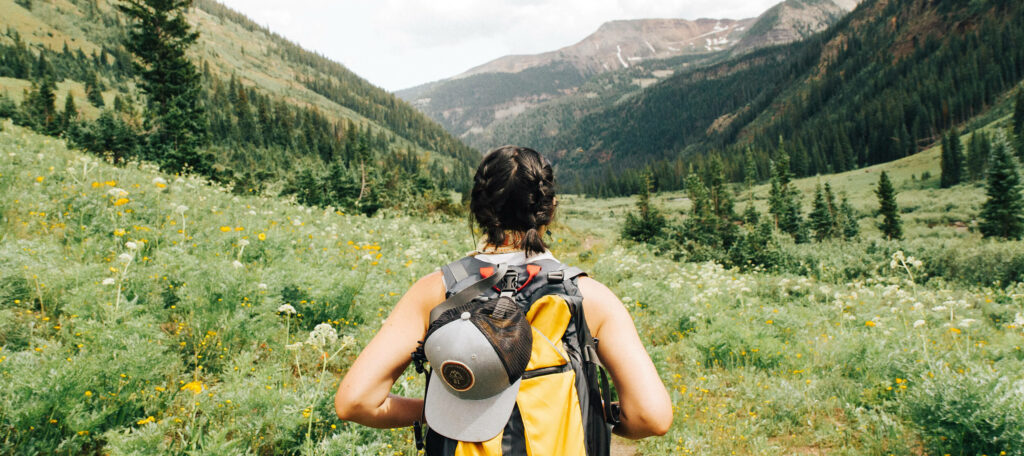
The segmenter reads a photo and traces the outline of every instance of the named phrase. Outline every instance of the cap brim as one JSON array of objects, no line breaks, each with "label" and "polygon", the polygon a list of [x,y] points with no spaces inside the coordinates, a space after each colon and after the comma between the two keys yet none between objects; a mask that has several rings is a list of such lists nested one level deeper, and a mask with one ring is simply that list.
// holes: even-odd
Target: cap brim
[{"label": "cap brim", "polygon": [[436,432],[451,439],[468,442],[484,442],[492,439],[500,433],[507,423],[515,404],[521,381],[519,378],[500,394],[481,400],[468,400],[454,395],[448,388],[439,374],[435,373],[430,378],[424,403],[426,420],[429,427]]}]

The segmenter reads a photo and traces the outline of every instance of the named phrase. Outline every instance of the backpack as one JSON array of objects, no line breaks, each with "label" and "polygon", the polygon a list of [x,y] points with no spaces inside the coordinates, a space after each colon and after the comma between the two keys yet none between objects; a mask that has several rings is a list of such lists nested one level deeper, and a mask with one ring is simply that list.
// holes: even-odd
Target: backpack
[{"label": "backpack", "polygon": [[[512,413],[502,432],[489,441],[477,443],[455,441],[428,429],[424,439],[420,423],[415,424],[416,446],[428,456],[478,455],[483,456],[518,456],[550,454],[589,456],[607,456],[610,451],[611,428],[618,423],[618,404],[614,403],[607,375],[596,354],[597,339],[593,338],[586,323],[577,278],[585,273],[578,268],[567,266],[555,260],[545,259],[521,265],[500,265],[499,269],[508,271],[502,278],[494,277],[496,265],[471,257],[466,257],[442,267],[447,300],[431,311],[431,324],[446,310],[473,301],[485,302],[498,297],[502,289],[509,291],[533,329],[532,351]],[[426,360],[422,345],[412,356],[417,371],[430,376],[430,371],[424,365]],[[501,289],[492,285],[501,280]]]}]

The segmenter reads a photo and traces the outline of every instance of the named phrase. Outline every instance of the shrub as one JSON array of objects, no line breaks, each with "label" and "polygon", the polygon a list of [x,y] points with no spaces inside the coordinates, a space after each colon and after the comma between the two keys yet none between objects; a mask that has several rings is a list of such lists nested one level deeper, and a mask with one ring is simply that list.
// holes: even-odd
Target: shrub
[{"label": "shrub", "polygon": [[908,416],[920,430],[929,454],[987,454],[1024,455],[1024,401],[1024,379],[1012,380],[996,372],[981,369],[960,373],[947,369],[943,369],[927,378],[911,393],[903,404]]}]

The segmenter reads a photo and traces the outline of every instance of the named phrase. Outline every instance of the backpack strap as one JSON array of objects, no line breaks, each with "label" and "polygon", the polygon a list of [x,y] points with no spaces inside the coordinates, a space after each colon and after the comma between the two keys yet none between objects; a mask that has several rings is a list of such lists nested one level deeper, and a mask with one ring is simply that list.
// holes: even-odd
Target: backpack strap
[{"label": "backpack strap", "polygon": [[482,279],[453,295],[431,310],[429,321],[432,323],[445,312],[449,310],[466,304],[473,300],[498,283],[506,274],[509,268],[508,264],[502,263],[497,266],[495,273],[486,278]]}]

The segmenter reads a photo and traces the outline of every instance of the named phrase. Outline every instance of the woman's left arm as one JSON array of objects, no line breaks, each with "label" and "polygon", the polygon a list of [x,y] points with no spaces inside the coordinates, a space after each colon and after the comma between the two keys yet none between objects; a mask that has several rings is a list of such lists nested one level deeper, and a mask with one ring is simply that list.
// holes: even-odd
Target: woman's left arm
[{"label": "woman's left arm", "polygon": [[424,277],[414,284],[399,301],[376,335],[360,354],[342,380],[335,398],[335,409],[339,418],[372,427],[381,428],[407,427],[422,419],[423,400],[389,394],[393,384],[403,373],[411,360],[411,355],[426,332],[428,316],[431,308],[444,300],[444,288],[441,274],[437,272]]}]

